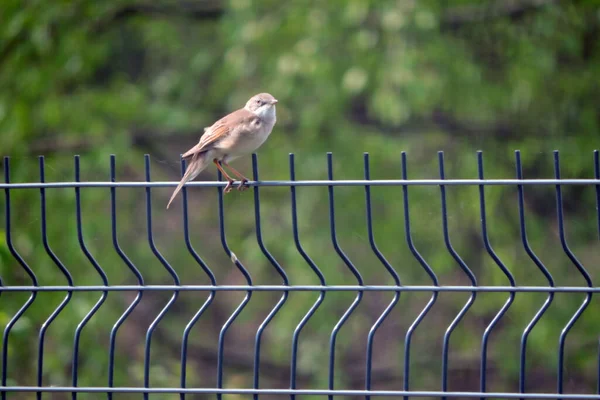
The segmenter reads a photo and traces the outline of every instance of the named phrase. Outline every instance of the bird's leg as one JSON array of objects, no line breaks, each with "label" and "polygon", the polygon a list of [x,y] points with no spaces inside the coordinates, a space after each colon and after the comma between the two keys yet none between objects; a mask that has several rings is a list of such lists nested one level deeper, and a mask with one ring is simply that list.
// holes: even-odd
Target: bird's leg
[{"label": "bird's leg", "polygon": [[240,185],[238,186],[238,190],[241,191],[248,189],[248,185],[246,184],[249,180],[247,178],[234,168],[224,161],[221,163],[226,166],[239,178],[240,178]]},{"label": "bird's leg", "polygon": [[225,177],[227,179],[228,183],[224,189],[224,193],[228,193],[230,192],[232,188],[232,184],[234,181],[226,172],[222,167],[220,162],[216,159],[213,159],[213,162],[219,170]]}]

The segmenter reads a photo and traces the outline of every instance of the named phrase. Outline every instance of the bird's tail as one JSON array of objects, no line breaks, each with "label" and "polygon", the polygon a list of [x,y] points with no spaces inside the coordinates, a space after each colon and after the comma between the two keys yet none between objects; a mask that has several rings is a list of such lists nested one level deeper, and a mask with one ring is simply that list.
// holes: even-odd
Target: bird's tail
[{"label": "bird's tail", "polygon": [[171,203],[182,188],[184,184],[193,179],[201,172],[207,167],[209,159],[207,152],[201,152],[203,153],[193,155],[187,168],[180,182],[173,193],[168,203],[166,208],[168,209]]}]

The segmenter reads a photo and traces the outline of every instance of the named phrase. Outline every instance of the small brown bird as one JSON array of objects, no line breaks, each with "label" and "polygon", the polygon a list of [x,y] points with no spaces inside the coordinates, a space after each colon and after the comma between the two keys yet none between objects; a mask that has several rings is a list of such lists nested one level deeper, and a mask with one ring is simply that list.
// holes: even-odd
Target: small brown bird
[{"label": "small brown bird", "polygon": [[198,144],[183,154],[183,158],[191,158],[183,177],[174,192],[167,206],[167,210],[171,203],[186,182],[192,180],[212,162],[213,162],[229,182],[223,190],[227,194],[231,189],[234,181],[222,167],[227,166],[241,180],[237,190],[243,191],[248,187],[244,184],[249,180],[228,164],[232,160],[254,151],[264,143],[270,134],[276,121],[276,109],[275,104],[279,101],[268,93],[260,93],[249,99],[244,108],[237,110],[218,120],[212,126],[204,128],[205,132],[200,139]]}]

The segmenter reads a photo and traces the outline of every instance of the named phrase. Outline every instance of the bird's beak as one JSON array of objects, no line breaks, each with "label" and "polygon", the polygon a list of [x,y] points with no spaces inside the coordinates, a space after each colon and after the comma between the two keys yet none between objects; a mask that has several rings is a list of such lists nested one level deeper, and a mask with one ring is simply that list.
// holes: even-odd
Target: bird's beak
[{"label": "bird's beak", "polygon": [[277,99],[273,99],[271,102],[272,105],[274,105],[278,103],[278,100]]}]

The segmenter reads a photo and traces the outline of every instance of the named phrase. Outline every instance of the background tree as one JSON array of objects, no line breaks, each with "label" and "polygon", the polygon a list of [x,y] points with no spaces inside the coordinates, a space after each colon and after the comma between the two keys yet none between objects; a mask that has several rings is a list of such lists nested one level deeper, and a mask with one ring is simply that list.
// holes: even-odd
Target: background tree
[{"label": "background tree", "polygon": [[[476,149],[484,150],[487,178],[515,177],[514,150],[521,149],[525,178],[553,177],[551,149],[560,149],[562,177],[591,177],[599,127],[598,94],[600,4],[597,0],[435,1],[356,0],[319,2],[262,0],[133,2],[129,0],[53,2],[4,0],[0,6],[0,149],[11,158],[11,182],[40,181],[37,154],[45,155],[46,181],[73,180],[73,154],[81,154],[81,180],[109,180],[109,154],[116,154],[117,180],[144,180],[144,153],[150,154],[153,180],[177,180],[180,173],[178,155],[196,143],[204,126],[241,105],[255,92],[270,91],[280,100],[274,133],[259,153],[260,180],[289,179],[288,152],[295,152],[296,179],[324,179],[327,175],[325,152],[332,151],[335,179],[362,179],[364,152],[369,152],[372,179],[399,179],[401,151],[407,151],[409,178],[438,178],[437,150],[445,151],[447,178],[477,178]],[[527,254],[520,239],[516,187],[485,188],[489,233],[493,248],[520,285],[545,285],[549,283]],[[509,285],[509,280],[483,247],[477,187],[447,188],[451,242],[482,285]],[[372,187],[375,241],[405,286],[432,282],[406,244],[401,187]],[[537,187],[524,190],[528,241],[559,285],[584,285],[584,279],[562,249],[557,231],[554,187]],[[490,337],[487,390],[517,390],[520,335],[547,298],[545,294],[519,294]],[[442,238],[439,187],[409,187],[413,242],[443,284],[471,284],[445,247]],[[356,279],[330,245],[327,187],[297,189],[300,243],[324,274],[328,284],[356,284]],[[318,278],[296,250],[292,234],[289,188],[260,188],[263,243],[294,284],[319,284]],[[393,279],[370,248],[366,224],[364,187],[334,189],[339,243],[368,284],[393,284]],[[481,335],[507,299],[507,294],[480,294],[451,338],[451,390],[478,390]],[[413,389],[439,389],[442,335],[470,294],[446,293],[440,297],[414,334],[411,360]],[[74,189],[46,190],[49,247],[69,270],[76,284],[102,284],[101,276],[85,256],[77,237]],[[66,284],[66,279],[42,246],[39,190],[11,191],[12,241],[42,285]],[[527,346],[529,390],[550,390],[555,386],[557,337],[585,295],[559,294],[533,330]],[[375,337],[374,389],[399,389],[405,332],[429,300],[430,293],[405,293]],[[118,240],[148,284],[170,284],[174,280],[150,249],[146,234],[145,191],[117,189]],[[84,242],[111,284],[138,283],[114,249],[111,235],[110,192],[102,188],[81,190]],[[318,294],[293,292],[265,332],[261,356],[261,387],[286,387],[288,380],[292,330],[316,300]],[[299,378],[303,387],[326,387],[328,338],[332,328],[356,296],[351,293],[329,293],[300,338]],[[246,283],[220,246],[216,190],[188,190],[192,244],[223,285]],[[206,299],[207,293],[183,292],[158,326],[152,346],[151,385],[179,385],[179,358],[182,330]],[[79,385],[104,385],[107,381],[109,331],[135,297],[135,293],[109,293],[106,302],[82,330],[79,360]],[[364,388],[364,357],[367,331],[392,299],[393,294],[366,293],[360,305],[341,330],[338,342],[338,387]],[[225,198],[227,241],[258,284],[280,284],[282,279],[257,245],[253,197],[250,192]],[[251,386],[255,331],[282,295],[256,292],[226,337],[225,386]],[[50,326],[45,341],[44,384],[71,384],[74,331],[102,294],[77,292]],[[65,293],[40,293],[9,333],[9,384],[35,384],[37,337],[43,323],[64,298]],[[211,306],[194,327],[190,337],[188,386],[214,386],[218,330],[240,302],[244,293],[217,293]],[[149,291],[118,331],[115,385],[141,385],[145,332],[170,296]],[[209,279],[184,245],[180,203],[167,212],[163,209],[172,188],[152,189],[154,240],[183,283],[209,283]],[[593,278],[597,275],[598,233],[594,222],[596,194],[591,188],[563,187],[569,245]],[[567,339],[568,390],[592,391],[595,384],[598,323],[594,299]],[[31,285],[31,279],[10,253],[4,231],[0,243],[0,274],[4,285]],[[0,320],[6,326],[29,295],[3,292]],[[244,171],[252,171],[249,157],[235,163]],[[199,179],[215,179],[210,168]]]}]

